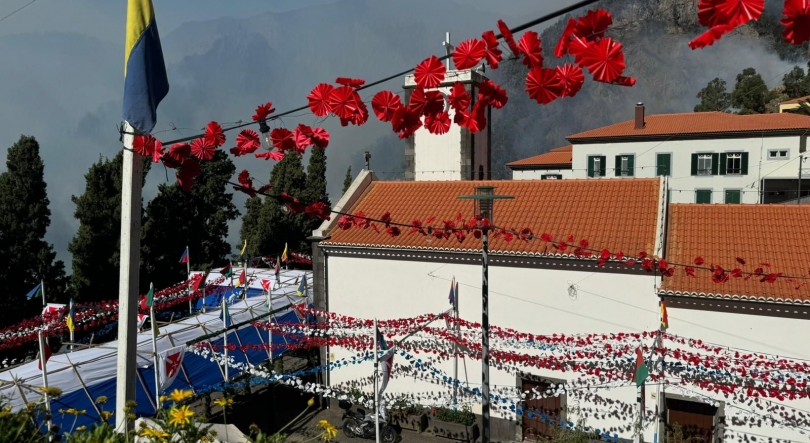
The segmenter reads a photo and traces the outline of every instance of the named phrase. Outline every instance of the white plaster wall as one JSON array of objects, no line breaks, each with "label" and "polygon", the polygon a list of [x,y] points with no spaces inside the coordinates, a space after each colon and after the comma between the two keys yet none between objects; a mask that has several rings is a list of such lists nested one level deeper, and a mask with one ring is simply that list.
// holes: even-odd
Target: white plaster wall
[{"label": "white plaster wall", "polygon": [[[416,131],[414,135],[415,161],[415,181],[454,180],[461,180],[462,160],[463,162],[461,142],[463,129],[458,125],[452,124],[448,133],[439,135],[430,133],[424,126]],[[449,94],[451,88],[438,88],[444,95]],[[453,109],[449,108],[448,112],[452,123],[455,114]]]},{"label": "white plaster wall", "polygon": [[568,169],[563,169],[559,170],[512,170],[512,180],[541,180],[543,175],[554,174],[558,174],[562,176],[562,179],[569,179],[574,178],[573,170]]},{"label": "white plaster wall", "polygon": [[[798,162],[793,160],[799,155],[800,138],[796,136],[789,137],[761,137],[730,139],[654,141],[590,144],[574,144],[572,159],[573,178],[587,178],[587,156],[600,155],[606,156],[607,176],[599,179],[617,179],[614,172],[615,156],[625,154],[635,154],[635,177],[656,177],[656,153],[672,153],[672,172],[668,182],[671,190],[671,203],[695,203],[695,189],[713,189],[712,203],[724,203],[724,190],[743,190],[741,203],[759,203],[761,179],[766,177],[771,179],[782,178],[796,179],[798,175]],[[691,176],[691,154],[702,152],[708,153],[737,152],[749,152],[748,174],[743,176],[726,175],[706,176]],[[768,160],[768,151],[773,149],[788,150],[788,158],[784,160]]]},{"label": "white plaster wall", "polygon": [[[566,270],[548,270],[490,267],[490,289],[489,308],[491,324],[537,334],[566,334],[652,331],[658,328],[659,310],[655,287],[659,282],[655,277]],[[459,284],[460,317],[472,321],[481,321],[481,266],[337,257],[329,257],[327,262],[329,305],[331,311],[356,317],[386,319],[411,317],[428,313],[439,313],[448,309],[449,280],[455,277]],[[810,359],[810,351],[802,341],[810,331],[810,326],[803,321],[669,308],[670,333],[728,346],[793,357]],[[408,378],[393,378],[387,392],[425,392],[441,390],[438,386]],[[371,375],[373,366],[369,363],[337,369],[330,374],[330,381],[335,384]],[[803,441],[806,437],[794,430],[765,427],[756,429],[742,428],[738,430]],[[632,404],[636,399],[636,388],[627,387],[597,393],[601,396]],[[516,376],[492,366],[491,386],[516,386]],[[480,361],[465,361],[469,386],[481,386]],[[526,372],[558,380],[571,380],[576,374],[526,368]],[[597,421],[591,418],[586,424],[603,430],[626,423],[614,420]],[[656,385],[647,388],[647,407],[652,410],[659,395]],[[351,352],[333,347],[330,351],[336,358],[349,357]],[[789,402],[788,405],[810,411],[810,401]],[[453,367],[452,360],[441,363],[439,367],[452,376]],[[654,427],[649,425],[645,432],[645,441],[653,441]],[[459,379],[465,380],[464,364],[459,363]],[[741,412],[727,405],[726,416]],[[572,284],[577,288],[572,296],[568,290]],[[396,364],[406,364],[400,357]],[[480,405],[473,410],[480,413]]]}]

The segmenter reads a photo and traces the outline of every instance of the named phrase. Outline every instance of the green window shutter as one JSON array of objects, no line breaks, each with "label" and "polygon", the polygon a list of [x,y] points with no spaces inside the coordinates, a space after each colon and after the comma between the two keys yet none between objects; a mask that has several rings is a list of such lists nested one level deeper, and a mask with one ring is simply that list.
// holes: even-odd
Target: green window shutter
[{"label": "green window shutter", "polygon": [[747,175],[748,173],[748,165],[749,153],[745,152],[742,153],[741,164],[741,175]]},{"label": "green window shutter", "polygon": [[594,158],[596,157],[590,156],[588,158],[587,173],[588,177],[594,177]]},{"label": "green window shutter", "polygon": [[715,153],[712,154],[712,168],[711,175],[718,175],[719,158],[719,154]]},{"label": "green window shutter", "polygon": [[741,191],[739,190],[726,190],[725,193],[725,203],[728,204],[740,204],[741,202]]},{"label": "green window shutter", "polygon": [[634,155],[630,155],[629,157],[628,155],[628,170],[629,168],[628,174],[630,177],[634,176]]},{"label": "green window shutter", "polygon": [[669,176],[671,167],[671,154],[657,154],[657,168],[656,172],[658,176]]},{"label": "green window shutter", "polygon": [[698,174],[698,154],[692,154],[691,157],[691,175],[695,176],[696,175]]},{"label": "green window shutter", "polygon": [[726,175],[727,171],[727,153],[720,153],[719,156],[719,174],[722,175]]},{"label": "green window shutter", "polygon": [[666,204],[670,204],[671,202],[671,189],[668,189],[667,192],[666,199]]},{"label": "green window shutter", "polygon": [[614,167],[615,176],[620,176],[621,174],[621,157],[623,157],[618,155],[616,156],[615,157],[615,169]]},{"label": "green window shutter", "polygon": [[712,191],[710,190],[697,190],[696,193],[696,200],[695,202],[699,204],[706,204],[711,203],[711,195]]},{"label": "green window shutter", "polygon": [[606,156],[600,156],[600,164],[601,166],[600,175],[598,175],[603,177],[606,176]]}]

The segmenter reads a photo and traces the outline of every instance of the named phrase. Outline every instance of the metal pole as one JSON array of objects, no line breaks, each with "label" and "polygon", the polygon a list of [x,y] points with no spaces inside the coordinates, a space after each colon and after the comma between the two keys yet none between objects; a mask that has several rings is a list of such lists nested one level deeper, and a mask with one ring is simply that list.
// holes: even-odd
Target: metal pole
[{"label": "metal pole", "polygon": [[483,420],[482,443],[490,443],[490,421],[489,376],[489,330],[488,307],[488,229],[485,225],[482,229],[482,335],[482,416]]},{"label": "metal pole", "polygon": [[45,293],[45,289],[44,280],[41,280],[41,289],[43,305],[43,308],[45,308],[47,304],[46,301]]},{"label": "metal pole", "polygon": [[[143,174],[143,166],[142,157],[131,150],[134,136],[130,134],[135,132],[133,127],[125,122],[124,135],[123,166],[122,189],[119,291],[119,304],[116,403],[116,430],[125,433],[128,421],[123,412],[128,401],[135,401],[136,373],[137,323],[141,225],[141,197]],[[129,420],[130,426],[135,424]]]},{"label": "metal pole", "polygon": [[375,437],[376,443],[380,443],[379,422],[379,409],[378,411],[379,403],[378,378],[378,370],[379,356],[377,349],[378,344],[377,341],[377,320],[375,317],[374,321],[373,342],[374,364],[373,386],[374,392],[374,404],[375,426]]},{"label": "metal pole", "polygon": [[[187,281],[190,277],[190,252],[188,246],[187,246],[186,250],[188,254],[186,262],[187,266]],[[192,315],[193,313],[193,308],[192,301],[190,296],[192,291],[191,290],[191,286],[190,282],[188,287],[189,303],[189,314]]]},{"label": "metal pole", "polygon": [[226,382],[229,381],[228,355],[227,326],[228,328],[227,321],[228,316],[225,315],[225,311],[227,308],[227,301],[225,297],[223,297],[222,302],[222,310],[223,324],[225,329],[224,334],[224,338],[223,342],[225,362],[224,369],[225,378]]},{"label": "metal pole", "polygon": [[643,390],[644,384],[637,387],[638,413],[638,429],[636,438],[635,442],[643,442],[643,407],[642,408],[643,400]]},{"label": "metal pole", "polygon": [[[69,330],[71,346],[70,344],[70,352],[72,353],[74,349],[75,337],[75,323],[76,319],[71,317],[71,321],[74,322],[73,326],[74,327]],[[70,308],[69,313],[73,311],[74,307],[73,302],[73,298],[71,298],[70,303],[69,310]]]},{"label": "metal pole", "polygon": [[[268,356],[270,360],[271,366],[272,367],[273,358],[272,351],[273,353],[272,344],[272,315],[268,317],[268,326],[270,326],[268,329]],[[267,289],[267,296],[268,312],[272,312],[272,302],[271,289]],[[269,287],[272,288],[272,283]]]},{"label": "metal pole", "polygon": [[[154,363],[155,394],[156,413],[161,408],[160,399],[160,388],[159,365],[157,347],[157,337],[158,331],[154,308],[154,303],[150,308],[150,318],[152,329],[152,344]],[[150,282],[150,290],[152,290],[153,286]]]},{"label": "metal pole", "polygon": [[797,199],[797,204],[800,204],[801,194],[801,183],[802,173],[803,155],[800,155],[799,158],[798,180]]},{"label": "metal pole", "polygon": [[460,339],[460,332],[458,320],[459,318],[459,302],[458,300],[459,296],[457,288],[459,283],[455,283],[454,292],[454,298],[453,309],[456,322],[455,326],[457,339],[455,346],[454,361],[453,384],[454,382],[453,401],[454,410],[457,409],[457,398],[459,385],[458,382],[458,352],[459,354],[458,342]]},{"label": "metal pole", "polygon": [[[45,346],[42,328],[41,327],[38,331],[39,346],[40,362],[42,370],[42,376],[43,386],[47,391],[48,385],[46,364],[45,353]],[[50,399],[48,393],[44,391],[44,396],[46,409],[48,416],[52,417]],[[49,432],[53,425],[51,417],[47,420],[48,426]]]}]

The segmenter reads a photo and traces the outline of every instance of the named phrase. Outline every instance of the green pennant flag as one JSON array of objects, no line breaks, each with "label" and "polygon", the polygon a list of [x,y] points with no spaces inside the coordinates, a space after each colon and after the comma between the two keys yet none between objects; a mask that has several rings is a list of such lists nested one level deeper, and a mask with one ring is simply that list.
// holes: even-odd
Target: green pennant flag
[{"label": "green pennant flag", "polygon": [[230,278],[232,275],[232,269],[231,264],[229,264],[221,270],[220,269],[220,273],[223,277],[227,278]]},{"label": "green pennant flag", "polygon": [[147,302],[146,300],[147,307],[151,307],[153,306],[154,294],[154,289],[153,285],[150,285],[150,289],[147,295]]},{"label": "green pennant flag", "polygon": [[642,354],[641,348],[637,348],[636,353],[636,366],[635,371],[633,376],[633,380],[637,386],[642,386],[648,377],[649,373],[646,363]]}]

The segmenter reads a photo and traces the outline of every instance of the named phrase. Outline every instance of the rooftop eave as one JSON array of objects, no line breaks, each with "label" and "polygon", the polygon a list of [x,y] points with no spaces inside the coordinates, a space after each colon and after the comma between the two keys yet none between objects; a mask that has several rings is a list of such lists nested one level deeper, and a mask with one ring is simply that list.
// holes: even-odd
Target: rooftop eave
[{"label": "rooftop eave", "polygon": [[687,297],[705,299],[730,300],[738,301],[759,302],[764,302],[788,305],[810,305],[810,299],[800,299],[776,297],[750,296],[735,294],[726,294],[706,292],[667,290],[659,289],[658,295],[665,296],[672,296]]},{"label": "rooftop eave", "polygon": [[523,164],[518,165],[512,164],[505,165],[512,170],[572,170],[572,163],[565,163],[563,164],[533,164],[529,165]]},{"label": "rooftop eave", "polygon": [[581,137],[577,136],[570,136],[566,138],[571,144],[585,144],[650,141],[687,140],[722,139],[744,138],[748,138],[752,136],[763,137],[800,136],[810,134],[810,128],[803,129],[777,129],[742,131],[716,132],[712,133],[685,134],[681,133],[669,134],[642,134],[634,135]]}]

